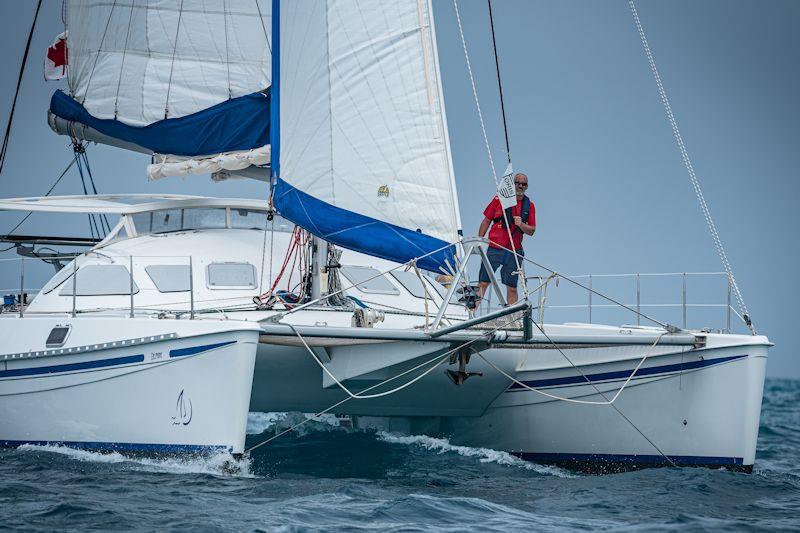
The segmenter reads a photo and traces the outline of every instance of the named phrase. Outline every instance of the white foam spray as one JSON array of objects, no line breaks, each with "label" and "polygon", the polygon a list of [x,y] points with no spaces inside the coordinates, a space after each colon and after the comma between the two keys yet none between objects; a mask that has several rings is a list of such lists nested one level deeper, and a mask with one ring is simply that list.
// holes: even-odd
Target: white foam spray
[{"label": "white foam spray", "polygon": [[379,439],[389,443],[411,445],[415,445],[440,454],[451,452],[466,457],[476,458],[483,463],[493,463],[530,470],[542,474],[566,478],[575,476],[562,469],[551,466],[538,464],[525,461],[506,452],[485,448],[476,448],[451,444],[448,439],[437,438],[421,435],[414,435],[408,436],[378,431],[377,435]]},{"label": "white foam spray", "polygon": [[127,456],[118,452],[103,453],[79,449],[61,445],[36,445],[26,444],[16,448],[20,451],[29,452],[45,452],[61,454],[73,460],[96,463],[115,464],[125,464],[131,468],[153,472],[164,472],[176,474],[206,474],[220,476],[253,477],[249,472],[250,466],[247,460],[236,461],[228,452],[221,452],[211,455],[168,457]]}]

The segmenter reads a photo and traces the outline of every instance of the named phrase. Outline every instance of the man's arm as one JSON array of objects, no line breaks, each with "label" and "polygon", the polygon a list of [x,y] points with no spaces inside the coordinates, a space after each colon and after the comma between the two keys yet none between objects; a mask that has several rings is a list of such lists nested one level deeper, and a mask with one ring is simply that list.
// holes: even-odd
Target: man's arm
[{"label": "man's arm", "polygon": [[529,236],[534,234],[536,229],[534,225],[527,224],[521,221],[521,216],[514,216],[514,224],[524,233]]},{"label": "man's arm", "polygon": [[478,234],[479,237],[484,237],[491,224],[491,220],[487,219],[489,218],[484,217],[479,227]]}]

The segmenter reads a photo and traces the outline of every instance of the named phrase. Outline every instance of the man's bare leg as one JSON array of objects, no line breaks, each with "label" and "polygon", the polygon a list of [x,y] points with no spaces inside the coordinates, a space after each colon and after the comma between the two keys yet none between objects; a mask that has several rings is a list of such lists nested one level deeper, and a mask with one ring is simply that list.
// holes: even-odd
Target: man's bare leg
[{"label": "man's bare leg", "polygon": [[507,303],[508,305],[512,305],[518,301],[518,292],[516,287],[507,286]]},{"label": "man's bare leg", "polygon": [[482,299],[483,298],[489,285],[489,282],[479,282],[479,295]]}]

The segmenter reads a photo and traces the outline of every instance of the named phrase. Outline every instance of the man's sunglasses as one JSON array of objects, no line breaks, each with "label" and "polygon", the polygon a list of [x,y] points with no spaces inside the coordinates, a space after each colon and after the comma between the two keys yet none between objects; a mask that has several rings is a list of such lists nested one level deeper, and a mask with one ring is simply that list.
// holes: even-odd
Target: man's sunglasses
[{"label": "man's sunglasses", "polygon": [[514,182],[515,186],[527,187],[529,185],[525,182],[516,181]]}]

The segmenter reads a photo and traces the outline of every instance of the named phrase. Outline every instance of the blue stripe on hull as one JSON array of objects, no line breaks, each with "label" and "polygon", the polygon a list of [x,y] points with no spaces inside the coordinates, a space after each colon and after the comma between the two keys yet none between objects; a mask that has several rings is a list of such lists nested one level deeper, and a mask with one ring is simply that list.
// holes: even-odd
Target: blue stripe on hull
[{"label": "blue stripe on hull", "polygon": [[[144,354],[97,360],[55,365],[5,370],[0,371],[0,378],[20,377],[52,374],[85,370],[104,368],[144,362]],[[193,355],[214,349],[234,344],[239,341],[234,340],[224,342],[178,349],[170,350],[170,358]]]},{"label": "blue stripe on hull", "polygon": [[198,454],[231,451],[233,447],[221,445],[163,444],[139,443],[97,442],[67,441],[31,441],[9,440],[0,440],[0,447],[9,448],[15,448],[23,445],[52,446],[62,446],[92,451],[104,451],[158,453],[191,453]]},{"label": "blue stripe on hull", "polygon": [[[537,388],[576,384],[586,384],[587,380],[594,382],[621,379],[626,379],[632,374],[633,370],[617,371],[591,374],[555,378],[523,381],[527,386]],[[638,369],[634,377],[643,377],[702,368],[748,357],[746,355],[734,356],[671,364]],[[514,382],[507,390],[511,391],[527,389]]]},{"label": "blue stripe on hull", "polygon": [[56,365],[38,367],[15,369],[0,371],[0,378],[28,376],[58,373],[101,368],[144,362],[144,354],[137,355],[98,360]]},{"label": "blue stripe on hull", "polygon": [[418,267],[434,272],[447,271],[447,264],[455,266],[455,247],[442,240],[420,232],[395,225],[331,205],[291,186],[278,177],[274,197],[275,205],[281,215],[314,234],[338,246],[399,263],[405,263],[412,259],[431,254],[418,260]]},{"label": "blue stripe on hull", "polygon": [[238,342],[234,340],[224,342],[206,345],[177,349],[170,350],[169,354],[170,358],[192,355],[202,352],[230,345]]},{"label": "blue stripe on hull", "polygon": [[602,454],[561,453],[519,452],[510,453],[525,460],[544,464],[548,464],[588,473],[597,474],[603,474],[636,470],[647,468],[676,466],[681,467],[696,467],[725,468],[736,471],[752,472],[753,465],[745,465],[742,457],[698,456],[668,455],[669,460],[660,455]]}]

